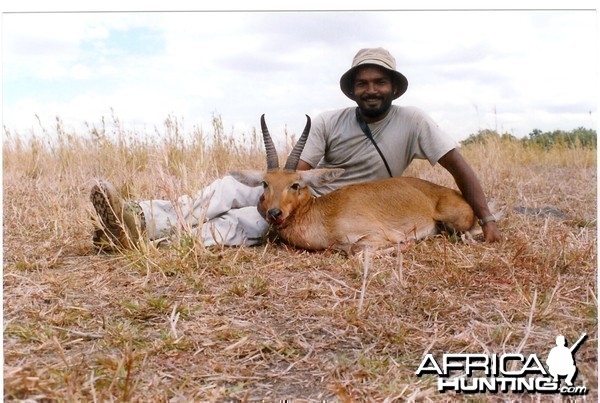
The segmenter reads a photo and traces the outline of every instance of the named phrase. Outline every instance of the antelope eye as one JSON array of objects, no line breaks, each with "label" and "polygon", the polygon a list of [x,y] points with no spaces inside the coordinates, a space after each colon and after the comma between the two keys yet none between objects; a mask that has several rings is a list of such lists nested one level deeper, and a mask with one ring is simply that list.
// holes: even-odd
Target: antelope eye
[{"label": "antelope eye", "polygon": [[299,183],[295,183],[293,184],[289,187],[293,190],[299,190],[300,186]]}]

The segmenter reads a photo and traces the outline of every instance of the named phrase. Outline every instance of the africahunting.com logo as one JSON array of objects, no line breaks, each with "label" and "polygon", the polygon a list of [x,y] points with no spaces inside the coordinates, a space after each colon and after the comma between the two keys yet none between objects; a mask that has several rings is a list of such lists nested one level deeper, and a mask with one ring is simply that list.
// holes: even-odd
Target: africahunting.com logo
[{"label": "africahunting.com logo", "polygon": [[[521,393],[525,392],[532,393],[558,393],[566,395],[583,395],[587,393],[587,387],[574,385],[577,369],[574,357],[577,350],[588,336],[584,334],[574,343],[569,348],[565,339],[562,335],[556,336],[556,346],[551,349],[546,360],[547,369],[542,363],[535,353],[527,356],[520,354],[443,354],[441,361],[437,361],[432,354],[426,354],[415,374],[419,376],[430,374],[438,376],[438,390],[443,393],[447,391],[453,391],[459,393]],[[566,385],[560,385],[563,378]]]}]

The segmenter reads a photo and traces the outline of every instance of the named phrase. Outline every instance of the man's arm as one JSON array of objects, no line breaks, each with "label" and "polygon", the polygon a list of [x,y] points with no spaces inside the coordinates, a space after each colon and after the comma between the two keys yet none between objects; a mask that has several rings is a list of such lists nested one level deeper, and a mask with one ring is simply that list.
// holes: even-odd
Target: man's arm
[{"label": "man's arm", "polygon": [[299,171],[301,171],[313,169],[313,168],[311,165],[304,161],[300,159],[299,161],[296,169]]},{"label": "man's arm", "polygon": [[[491,215],[488,206],[487,201],[482,189],[481,185],[474,172],[457,149],[453,149],[441,157],[438,161],[453,177],[463,196],[472,208],[479,219],[482,219]],[[485,237],[486,242],[496,242],[502,239],[501,235],[494,221],[490,221],[483,225],[482,229]]]}]

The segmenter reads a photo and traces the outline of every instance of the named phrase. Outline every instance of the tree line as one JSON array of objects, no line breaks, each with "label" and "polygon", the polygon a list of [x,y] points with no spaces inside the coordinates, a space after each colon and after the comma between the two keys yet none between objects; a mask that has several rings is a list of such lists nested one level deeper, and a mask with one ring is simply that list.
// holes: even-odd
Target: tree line
[{"label": "tree line", "polygon": [[461,142],[462,145],[485,143],[491,140],[499,141],[520,142],[528,146],[536,146],[545,149],[550,149],[554,147],[581,148],[590,148],[595,149],[597,146],[597,135],[596,130],[580,127],[569,131],[557,130],[544,132],[538,129],[534,129],[525,137],[520,139],[508,133],[500,134],[494,130],[479,130],[477,133],[469,135],[469,137]]}]

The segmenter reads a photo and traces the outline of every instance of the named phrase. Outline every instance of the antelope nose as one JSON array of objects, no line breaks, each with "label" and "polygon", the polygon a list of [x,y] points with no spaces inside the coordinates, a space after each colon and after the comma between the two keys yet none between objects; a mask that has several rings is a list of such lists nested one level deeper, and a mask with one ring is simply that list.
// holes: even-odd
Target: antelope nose
[{"label": "antelope nose", "polygon": [[282,211],[280,209],[276,208],[272,208],[268,210],[268,214],[271,218],[275,219],[281,216],[282,215]]}]

